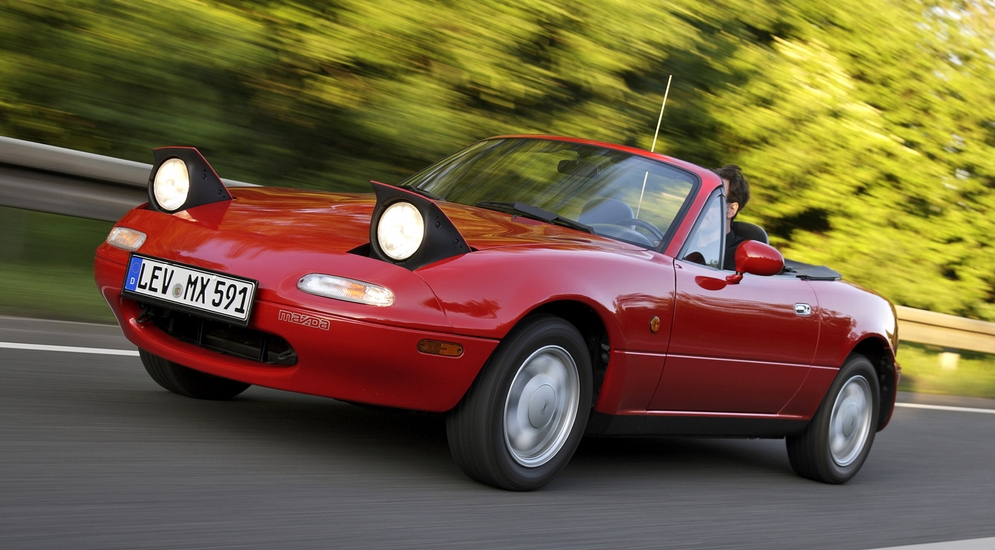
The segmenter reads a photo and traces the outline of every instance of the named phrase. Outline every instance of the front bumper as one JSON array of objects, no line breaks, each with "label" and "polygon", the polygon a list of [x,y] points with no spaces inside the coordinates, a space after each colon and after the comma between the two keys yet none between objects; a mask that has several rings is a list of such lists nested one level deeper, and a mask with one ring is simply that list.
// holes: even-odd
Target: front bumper
[{"label": "front bumper", "polygon": [[[294,366],[272,365],[222,354],[173,337],[149,322],[138,323],[142,307],[140,303],[120,296],[126,266],[101,254],[99,250],[95,262],[95,278],[99,290],[112,309],[126,337],[141,349],[196,370],[265,387],[391,407],[440,412],[448,410],[457,404],[499,342],[495,340],[462,336],[420,328],[414,329],[385,325],[257,298],[248,328],[283,338],[293,347],[298,359]],[[418,352],[417,345],[423,339],[460,343],[464,351],[460,357],[446,357]],[[304,324],[297,322],[304,317],[320,321]]]}]

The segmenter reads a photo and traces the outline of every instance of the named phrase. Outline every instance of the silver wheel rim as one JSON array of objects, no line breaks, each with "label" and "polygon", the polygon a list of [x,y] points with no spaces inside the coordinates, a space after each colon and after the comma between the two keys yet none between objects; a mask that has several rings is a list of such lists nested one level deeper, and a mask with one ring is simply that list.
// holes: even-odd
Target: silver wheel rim
[{"label": "silver wheel rim", "polygon": [[829,446],[833,461],[840,467],[847,467],[855,461],[864,448],[870,432],[872,411],[872,402],[870,384],[863,376],[856,376],[851,378],[844,384],[836,398],[830,419],[829,434]]},{"label": "silver wheel rim", "polygon": [[562,347],[550,345],[536,350],[523,363],[516,374],[509,389],[504,410],[503,430],[506,446],[513,459],[519,464],[526,467],[538,467],[550,461],[564,446],[575,422],[580,396],[580,383],[577,365],[571,355]]}]

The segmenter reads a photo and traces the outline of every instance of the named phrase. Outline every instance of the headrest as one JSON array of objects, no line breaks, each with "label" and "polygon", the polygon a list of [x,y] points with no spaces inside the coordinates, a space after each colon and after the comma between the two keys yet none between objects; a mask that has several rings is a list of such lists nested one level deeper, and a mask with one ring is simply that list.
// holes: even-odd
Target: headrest
[{"label": "headrest", "polygon": [[580,215],[578,221],[585,224],[610,223],[633,218],[633,211],[628,205],[621,201],[614,199],[598,199],[588,203],[584,206]]},{"label": "headrest", "polygon": [[745,222],[733,221],[731,227],[733,232],[738,236],[744,239],[757,241],[769,244],[768,235],[760,226]]}]

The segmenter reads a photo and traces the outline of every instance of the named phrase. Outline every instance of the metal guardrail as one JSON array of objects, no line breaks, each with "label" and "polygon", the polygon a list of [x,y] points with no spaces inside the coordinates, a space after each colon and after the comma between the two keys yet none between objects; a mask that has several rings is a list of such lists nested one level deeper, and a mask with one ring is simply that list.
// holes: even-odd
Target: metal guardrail
[{"label": "metal guardrail", "polygon": [[[0,205],[115,222],[132,207],[147,201],[147,184],[152,165],[3,137],[0,137]],[[966,350],[995,354],[995,324],[948,315],[898,306],[899,334],[902,340],[958,350]],[[253,184],[224,179],[224,184],[233,187],[252,186]]]},{"label": "metal guardrail", "polygon": [[899,336],[900,340],[938,346],[952,350],[963,350],[995,354],[995,323],[987,322],[900,306],[896,306],[899,322]]},{"label": "metal guardrail", "polygon": [[[4,137],[0,137],[0,205],[107,221],[116,221],[132,208],[147,201],[147,185],[152,165]],[[224,183],[231,187],[253,186],[253,184],[224,179]]]}]

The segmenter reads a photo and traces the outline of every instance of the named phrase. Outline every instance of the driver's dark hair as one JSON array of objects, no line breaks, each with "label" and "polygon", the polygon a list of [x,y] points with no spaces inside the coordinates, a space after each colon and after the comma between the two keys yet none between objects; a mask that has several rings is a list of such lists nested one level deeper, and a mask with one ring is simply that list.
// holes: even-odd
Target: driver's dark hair
[{"label": "driver's dark hair", "polygon": [[726,197],[726,203],[736,202],[739,206],[737,213],[742,212],[750,198],[750,190],[749,183],[738,165],[730,164],[718,169],[714,170],[714,172],[729,183],[728,193]]}]

